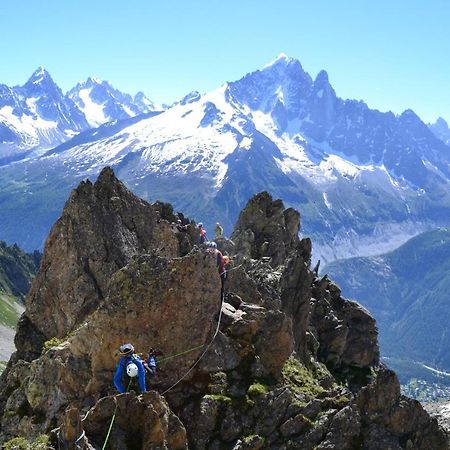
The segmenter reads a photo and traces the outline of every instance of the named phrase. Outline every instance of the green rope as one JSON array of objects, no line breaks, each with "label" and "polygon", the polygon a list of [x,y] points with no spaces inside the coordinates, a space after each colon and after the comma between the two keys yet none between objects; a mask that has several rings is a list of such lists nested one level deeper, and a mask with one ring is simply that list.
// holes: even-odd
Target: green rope
[{"label": "green rope", "polygon": [[185,354],[189,353],[197,349],[201,348],[205,346],[205,344],[203,344],[194,347],[182,352],[174,354],[164,358],[158,359],[158,364],[160,364],[176,357],[181,356]]},{"label": "green rope", "polygon": [[[111,420],[105,441],[102,447],[102,450],[105,450],[107,443],[109,439],[112,428],[114,423],[118,408],[118,404],[116,400],[116,404],[113,415],[111,419]],[[127,393],[131,385],[132,379],[130,376],[130,380],[126,390]]]}]

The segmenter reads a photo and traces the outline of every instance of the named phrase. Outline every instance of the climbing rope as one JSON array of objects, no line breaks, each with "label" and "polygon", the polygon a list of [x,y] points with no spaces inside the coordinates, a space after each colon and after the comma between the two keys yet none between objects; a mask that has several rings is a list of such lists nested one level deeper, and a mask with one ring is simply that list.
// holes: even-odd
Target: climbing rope
[{"label": "climbing rope", "polygon": [[[101,450],[105,450],[107,443],[109,439],[110,435],[116,416],[118,408],[118,403],[116,398],[114,398],[116,404],[113,415],[111,419],[111,420],[105,440]],[[129,388],[130,388],[133,377],[132,379],[130,376],[130,380],[127,387],[126,392],[128,392]]]},{"label": "climbing rope", "polygon": [[[221,303],[220,308],[219,315],[216,328],[212,338],[205,348],[201,354],[184,375],[179,379],[172,385],[167,389],[160,394],[162,396],[169,392],[188,376],[192,371],[199,363],[207,352],[213,343],[217,336],[219,332],[222,314],[222,309],[225,297],[225,293],[222,293],[221,298]],[[160,359],[159,363],[165,362],[169,360],[183,355],[205,346],[205,343],[191,348],[182,352]],[[118,404],[116,400],[116,405],[114,411],[108,430],[106,438],[101,450],[105,450],[114,423],[118,408]],[[127,392],[131,384],[132,379],[130,377],[130,381],[127,388],[126,392]],[[230,271],[238,268],[242,265],[240,265],[228,270]],[[86,415],[84,419],[88,416]]]},{"label": "climbing rope", "polygon": [[222,309],[224,301],[225,296],[223,293],[221,297],[221,302],[219,315],[215,332],[210,342],[207,344],[205,349],[184,375],[170,387],[161,393],[162,397],[164,395],[175,387],[183,380],[187,377],[198,364],[207,352],[213,343],[218,334],[220,327],[222,313]]},{"label": "climbing rope", "polygon": [[[180,379],[167,389],[160,395],[164,395],[178,385],[182,380],[186,378],[189,374],[198,364],[204,356],[213,343],[218,334],[220,327],[222,313],[222,309],[224,301],[225,296],[223,293],[221,297],[221,302],[219,315],[217,325],[213,336],[210,342],[207,344],[205,349],[184,375]],[[116,400],[116,405],[113,414],[104,443],[101,450],[105,450],[108,441],[110,436],[111,432],[117,413],[118,408],[118,404]],[[187,350],[165,358],[159,362],[165,361],[190,352],[196,349],[203,347],[205,345],[200,345]],[[131,377],[126,391],[127,393],[131,384],[132,378]]]},{"label": "climbing rope", "polygon": [[191,352],[197,349],[204,347],[207,344],[203,344],[196,346],[184,351],[162,358],[159,358],[158,360],[158,364],[164,363],[169,360],[183,355]]}]

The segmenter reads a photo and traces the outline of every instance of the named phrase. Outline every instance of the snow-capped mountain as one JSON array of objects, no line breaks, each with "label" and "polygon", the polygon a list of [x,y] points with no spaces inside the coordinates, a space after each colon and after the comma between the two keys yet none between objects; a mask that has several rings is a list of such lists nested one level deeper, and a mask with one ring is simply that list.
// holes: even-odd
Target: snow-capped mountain
[{"label": "snow-capped mountain", "polygon": [[[51,194],[55,200],[50,207],[33,214],[34,224],[46,230],[60,211],[63,199],[70,187],[86,176],[94,176],[104,165],[111,165],[135,192],[150,200],[166,200],[206,223],[220,220],[230,230],[238,212],[252,194],[266,189],[303,213],[303,231],[316,239],[315,255],[327,260],[356,255],[369,255],[393,249],[418,233],[450,220],[450,148],[434,136],[427,126],[411,111],[405,111],[401,116],[372,110],[364,102],[339,99],[332,87],[325,72],[320,72],[314,81],[303,69],[299,61],[280,55],[275,61],[235,82],[227,83],[217,90],[203,95],[192,93],[165,111],[106,125],[84,133],[39,157],[2,169],[1,179],[8,183],[8,196],[19,197],[27,211],[35,209],[41,196]],[[33,248],[42,243],[44,232],[32,233],[18,228],[12,213],[4,212],[0,225],[9,232],[7,239],[15,238],[26,248]],[[0,196],[0,204],[7,206]]]},{"label": "snow-capped mountain", "polygon": [[7,156],[21,154],[32,148],[50,148],[73,137],[81,131],[97,126],[110,121],[124,119],[154,110],[156,106],[140,92],[134,98],[115,89],[107,82],[101,82],[91,77],[85,82],[79,84],[65,95],[53,80],[49,73],[42,67],[37,69],[23,86],[10,87],[0,84],[0,158]]},{"label": "snow-capped mountain", "polygon": [[431,130],[435,135],[438,138],[448,145],[450,145],[450,129],[447,123],[444,119],[440,117],[437,120],[434,124],[428,124],[428,125]]},{"label": "snow-capped mountain", "polygon": [[68,139],[88,127],[85,117],[72,101],[65,96],[45,69],[39,67],[24,85],[11,88],[5,85],[0,85],[0,155],[38,146],[47,147]]},{"label": "snow-capped mountain", "polygon": [[134,98],[129,94],[125,94],[112,87],[107,81],[101,81],[96,78],[88,78],[86,81],[78,84],[67,93],[68,97],[75,102],[79,109],[83,112],[90,127],[97,127],[107,122],[129,118],[158,109],[159,107],[152,102],[141,92],[137,93]]}]

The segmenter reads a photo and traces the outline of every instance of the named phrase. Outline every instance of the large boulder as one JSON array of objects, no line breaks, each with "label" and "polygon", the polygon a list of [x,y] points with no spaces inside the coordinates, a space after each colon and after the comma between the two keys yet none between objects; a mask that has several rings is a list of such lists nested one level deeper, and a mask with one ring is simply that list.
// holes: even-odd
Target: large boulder
[{"label": "large boulder", "polygon": [[161,396],[155,390],[139,396],[131,393],[119,395],[115,397],[109,396],[102,398],[89,412],[83,425],[87,436],[89,436],[89,442],[99,448],[104,444],[108,433],[108,427],[114,415],[115,420],[108,441],[108,449],[121,450],[128,448],[138,448],[144,450],[184,450],[188,448],[187,444],[186,431],[178,417],[174,414]]}]

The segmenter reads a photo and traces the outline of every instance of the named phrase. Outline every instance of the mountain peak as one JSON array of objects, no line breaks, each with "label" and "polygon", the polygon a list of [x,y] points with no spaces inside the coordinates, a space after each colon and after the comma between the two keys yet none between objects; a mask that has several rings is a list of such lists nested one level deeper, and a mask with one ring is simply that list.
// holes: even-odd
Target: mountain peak
[{"label": "mountain peak", "polygon": [[88,81],[95,84],[101,84],[104,82],[98,78],[94,76],[92,77],[88,77],[88,78],[87,82]]},{"label": "mountain peak", "polygon": [[328,74],[325,70],[321,70],[318,74],[315,80],[314,84],[317,85],[325,85],[329,84],[329,79]]},{"label": "mountain peak", "polygon": [[280,53],[274,60],[264,66],[263,69],[264,69],[278,65],[286,65],[291,62],[295,60],[294,59],[289,57],[284,53]]},{"label": "mountain peak", "polygon": [[[122,411],[136,412],[132,421],[122,420],[114,437],[115,448],[136,449],[136,442],[150,443],[144,448],[163,448],[168,441],[171,448],[193,448],[199,440],[218,443],[215,448],[262,448],[270,438],[270,449],[291,448],[356,448],[380,448],[378,442],[409,442],[418,450],[447,448],[446,435],[416,402],[402,396],[395,373],[380,365],[376,322],[360,304],[342,298],[340,288],[325,276],[320,278],[310,268],[311,240],[299,238],[300,213],[285,208],[281,200],[275,200],[266,192],[255,196],[245,207],[232,236],[236,246],[223,237],[218,245],[228,254],[233,275],[228,277],[226,298],[221,290],[215,253],[193,251],[197,236],[196,225],[180,214],[174,216],[172,204],[150,204],[135,196],[106,168],[95,184],[84,182],[75,190],[47,239],[41,269],[34,280],[16,336],[17,352],[6,367],[0,387],[0,438],[43,433],[54,423],[68,424],[71,416],[63,413],[69,405],[87,405],[93,397],[99,401],[85,413],[83,437],[86,444],[102,441],[116,400]],[[126,339],[141,350],[155,342],[165,353],[180,357],[165,364],[159,392],[110,396],[112,375],[118,362],[117,351],[126,330]],[[183,403],[177,417],[170,409],[163,396],[187,375],[192,377],[182,385]],[[231,416],[237,433],[220,426],[221,413]],[[17,401],[36,393],[17,418]],[[248,439],[248,430],[258,430],[250,445],[241,447],[242,439]],[[169,223],[179,219],[186,225],[180,230]],[[243,395],[255,398],[241,408]],[[261,376],[271,381],[265,385],[255,383]],[[39,367],[30,378],[30,364],[26,360]],[[142,324],[158,323],[158,328],[146,326],[144,333]],[[227,332],[218,336],[219,325]],[[26,421],[26,426],[18,426],[18,420]],[[200,350],[207,344],[213,351]]]},{"label": "mountain peak", "polygon": [[419,124],[417,123],[423,124],[423,122],[422,121],[412,109],[406,109],[406,110],[402,112],[399,118],[400,122],[413,124]]},{"label": "mountain peak", "polygon": [[436,121],[434,125],[445,128],[449,129],[449,126],[447,122],[444,118],[440,117],[436,120]]},{"label": "mountain peak", "polygon": [[184,96],[180,102],[180,104],[185,105],[191,103],[197,102],[201,97],[201,95],[198,91],[194,90]]},{"label": "mountain peak", "polygon": [[32,84],[37,85],[42,84],[46,82],[49,82],[54,83],[49,73],[44,67],[40,66],[33,72],[33,73],[29,79],[26,84]]},{"label": "mountain peak", "polygon": [[109,85],[109,83],[100,79],[99,78],[94,76],[91,76],[87,78],[86,81],[79,83],[80,86],[88,87],[100,86],[105,85]]}]

